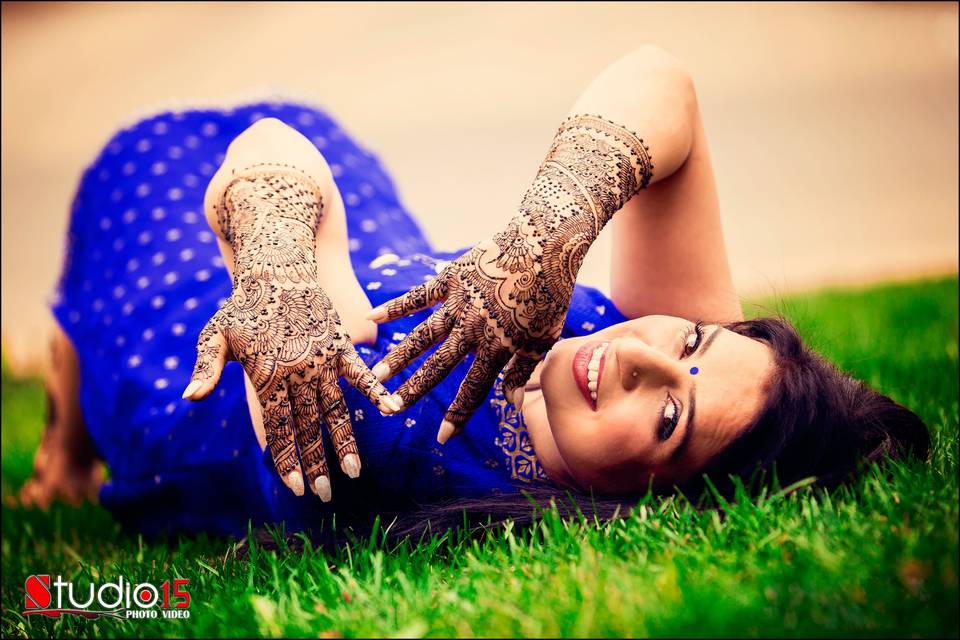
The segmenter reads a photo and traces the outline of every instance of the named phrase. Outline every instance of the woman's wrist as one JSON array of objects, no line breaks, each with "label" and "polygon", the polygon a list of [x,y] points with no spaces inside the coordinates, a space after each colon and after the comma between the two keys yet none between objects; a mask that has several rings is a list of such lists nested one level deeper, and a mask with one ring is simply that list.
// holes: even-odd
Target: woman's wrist
[{"label": "woman's wrist", "polygon": [[653,165],[648,147],[639,136],[623,127],[596,115],[572,115],[559,126],[550,149],[520,207],[521,216],[527,218],[546,236],[552,235],[570,219],[580,220],[581,232],[592,233],[594,238],[615,213],[621,209],[631,197],[648,185],[652,177]]},{"label": "woman's wrist", "polygon": [[546,160],[568,172],[577,183],[589,191],[592,203],[607,221],[633,196],[648,185],[653,175],[653,164],[649,149],[640,136],[625,127],[599,116],[579,114],[568,117],[560,126]]},{"label": "woman's wrist", "polygon": [[640,137],[623,127],[597,116],[575,114],[562,123],[530,189],[525,194],[517,216],[511,219],[506,229],[494,238],[501,252],[501,261],[511,270],[542,274],[553,281],[558,290],[572,289],[584,257],[604,226],[629,199],[650,182],[653,166],[648,148]]},{"label": "woman's wrist", "polygon": [[235,284],[245,277],[261,280],[269,280],[281,285],[315,282],[317,273],[316,257],[314,251],[317,229],[324,212],[324,200],[319,187],[307,174],[291,166],[259,164],[236,172],[236,176],[225,188],[216,209],[218,223],[222,234],[233,250]]}]

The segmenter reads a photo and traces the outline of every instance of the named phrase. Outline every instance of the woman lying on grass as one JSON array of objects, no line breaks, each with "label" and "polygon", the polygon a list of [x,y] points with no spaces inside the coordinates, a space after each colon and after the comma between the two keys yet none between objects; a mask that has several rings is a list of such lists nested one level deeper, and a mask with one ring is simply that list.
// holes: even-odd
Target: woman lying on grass
[{"label": "woman lying on grass", "polygon": [[[782,485],[813,475],[828,487],[848,476],[862,458],[928,454],[928,430],[915,414],[845,375],[803,346],[792,326],[777,318],[744,321],[727,262],[711,161],[691,79],[671,56],[646,46],[611,65],[580,96],[561,125],[518,210],[497,235],[462,254],[433,251],[400,202],[384,170],[324,113],[294,104],[256,104],[233,109],[160,114],[119,132],[84,175],[74,204],[66,263],[53,308],[62,331],[54,340],[50,423],[36,458],[35,476],[21,493],[25,502],[74,501],[96,494],[118,518],[138,529],[244,533],[248,523],[285,522],[288,529],[319,526],[331,513],[394,512],[428,506],[449,514],[451,502],[496,514],[526,503],[522,491],[624,496],[694,487],[707,472],[718,482],[774,467]],[[610,297],[573,283],[585,254],[607,221],[614,218]],[[111,479],[100,486],[99,456],[109,465]],[[483,198],[483,185],[474,183],[464,197]]]}]

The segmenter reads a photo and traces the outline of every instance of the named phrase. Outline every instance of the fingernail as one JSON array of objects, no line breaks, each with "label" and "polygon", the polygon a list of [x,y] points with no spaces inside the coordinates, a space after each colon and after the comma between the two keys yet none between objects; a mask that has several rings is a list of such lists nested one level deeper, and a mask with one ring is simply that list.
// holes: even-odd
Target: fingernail
[{"label": "fingernail", "polygon": [[513,403],[517,411],[521,410],[524,398],[525,391],[523,387],[519,387],[514,390],[513,395]]},{"label": "fingernail", "polygon": [[304,487],[302,475],[299,471],[291,471],[287,477],[287,486],[293,491],[295,495],[300,496],[304,495]]},{"label": "fingernail", "polygon": [[373,367],[372,372],[378,380],[382,382],[388,377],[390,373],[390,369],[388,365],[383,362],[379,362]]},{"label": "fingernail", "polygon": [[195,380],[190,382],[183,392],[182,397],[184,399],[186,399],[193,395],[202,385],[202,382],[198,380]]},{"label": "fingernail", "polygon": [[355,479],[360,475],[360,460],[356,454],[347,454],[341,462],[341,468],[350,478]]},{"label": "fingernail", "polygon": [[453,434],[456,428],[454,425],[446,420],[443,420],[438,431],[437,438],[438,443],[445,444],[446,442]]},{"label": "fingernail", "polygon": [[402,398],[396,394],[392,394],[384,397],[381,402],[394,413],[402,411],[404,407],[404,403]]},{"label": "fingernail", "polygon": [[365,315],[366,320],[371,320],[378,323],[386,319],[387,315],[387,309],[383,306],[379,306],[374,308]]},{"label": "fingernail", "polygon": [[324,502],[329,502],[332,496],[331,491],[331,486],[329,478],[322,474],[321,476],[317,477],[314,483],[315,490],[320,499]]},{"label": "fingernail", "polygon": [[391,415],[398,410],[395,402],[392,397],[393,396],[388,395],[381,398],[381,403],[383,407],[381,414],[387,415]]}]

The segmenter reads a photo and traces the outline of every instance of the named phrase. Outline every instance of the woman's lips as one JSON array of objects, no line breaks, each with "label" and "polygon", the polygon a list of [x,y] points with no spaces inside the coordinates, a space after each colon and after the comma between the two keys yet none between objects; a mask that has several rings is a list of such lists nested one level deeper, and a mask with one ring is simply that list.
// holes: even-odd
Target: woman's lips
[{"label": "woman's lips", "polygon": [[605,362],[606,352],[610,342],[592,341],[580,347],[574,355],[572,366],[573,377],[581,393],[593,411],[597,411],[597,401],[600,383]]}]

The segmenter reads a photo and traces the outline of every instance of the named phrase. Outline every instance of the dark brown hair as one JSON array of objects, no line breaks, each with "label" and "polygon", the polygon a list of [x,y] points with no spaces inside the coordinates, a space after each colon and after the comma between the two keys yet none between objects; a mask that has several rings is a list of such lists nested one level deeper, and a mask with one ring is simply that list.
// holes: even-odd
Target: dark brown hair
[{"label": "dark brown hair", "polygon": [[763,318],[726,325],[729,330],[767,344],[773,350],[776,371],[759,417],[742,435],[704,469],[705,474],[722,482],[730,476],[746,479],[759,468],[766,471],[775,468],[778,484],[785,486],[807,477],[815,477],[819,486],[833,488],[851,476],[862,461],[878,461],[884,458],[901,459],[911,455],[926,460],[931,441],[927,427],[915,413],[842,372],[820,355],[806,348],[794,327],[783,318]]}]

